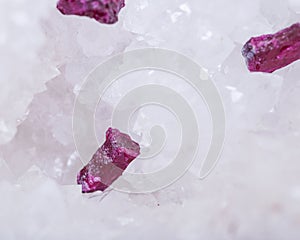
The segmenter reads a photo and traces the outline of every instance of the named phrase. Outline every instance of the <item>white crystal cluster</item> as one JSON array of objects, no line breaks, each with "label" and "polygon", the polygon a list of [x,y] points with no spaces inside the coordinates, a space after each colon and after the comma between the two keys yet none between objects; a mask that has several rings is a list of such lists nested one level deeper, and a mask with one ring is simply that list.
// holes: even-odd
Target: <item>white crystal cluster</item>
[{"label": "white crystal cluster", "polygon": [[[300,21],[300,5],[298,0],[163,0],[159,1],[141,0],[128,0],[125,8],[121,11],[118,23],[110,26],[102,25],[89,18],[61,15],[56,9],[55,0],[12,0],[0,2],[0,172],[0,239],[114,239],[154,239],[195,240],[204,239],[279,240],[283,239],[296,240],[300,239],[300,100],[300,63],[296,62],[272,74],[249,73],[240,52],[243,44],[252,36],[273,32]],[[227,121],[227,137],[219,163],[211,174],[204,181],[198,178],[200,162],[196,162],[183,178],[172,185],[155,193],[143,194],[126,194],[115,191],[89,196],[81,195],[79,186],[74,185],[77,172],[88,159],[80,159],[74,143],[72,129],[72,117],[75,99],[85,78],[97,65],[113,55],[141,47],[158,47],[171,49],[186,55],[204,67],[215,83],[223,99]],[[207,110],[203,101],[184,81],[155,71],[147,71],[126,76],[116,81],[106,92],[96,111],[96,131],[101,143],[115,106],[122,97],[135,87],[153,83],[169,86],[183,96],[195,110],[202,138],[199,144],[198,158],[205,156],[211,130]],[[133,164],[129,170],[138,172],[151,171],[167,164],[167,157],[175,153],[178,146],[179,127],[170,114],[152,106],[136,112],[133,116],[132,133],[145,149],[151,142],[148,131],[151,126],[162,123],[168,130],[165,151],[151,162]]]}]

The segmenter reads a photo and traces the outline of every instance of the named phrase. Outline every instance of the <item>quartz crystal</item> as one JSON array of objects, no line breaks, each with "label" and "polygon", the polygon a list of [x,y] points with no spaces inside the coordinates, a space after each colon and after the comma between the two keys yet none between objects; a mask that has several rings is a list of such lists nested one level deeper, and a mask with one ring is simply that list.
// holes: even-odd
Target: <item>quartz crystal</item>
[{"label": "quartz crystal", "polygon": [[139,144],[135,142],[126,134],[121,133],[119,130],[115,129],[109,128],[106,133],[106,140],[104,144],[99,148],[93,156],[91,160],[80,172],[77,177],[77,183],[82,185],[82,192],[85,193],[93,192],[98,190],[103,191],[109,186],[118,178],[122,175],[123,172],[127,167],[140,153],[140,149]]},{"label": "quartz crystal", "polygon": [[118,15],[120,11],[125,5],[124,0],[59,0],[57,7],[60,11],[62,13],[66,15],[72,15],[87,16],[93,18],[101,23],[110,24],[116,23],[118,20]]},{"label": "quartz crystal", "polygon": [[[267,240],[300,240],[300,119],[300,63],[296,62],[285,69],[269,74],[250,74],[241,55],[241,46],[252,37],[274,32],[300,21],[300,0],[161,0],[129,0],[121,11],[122,24],[106,25],[86,17],[66,16],[53,7],[58,1],[24,0],[0,1],[0,193],[0,239],[6,240],[19,239],[25,240],[52,239],[58,240],[87,238],[111,240],[122,239],[139,240],[167,239],[182,240],[204,239]],[[191,84],[175,74],[151,69],[131,72],[119,78],[107,88],[96,109],[91,109],[90,94],[81,103],[88,109],[95,111],[95,134],[99,143],[85,160],[85,166],[96,151],[105,141],[105,133],[109,126],[124,123],[141,147],[141,155],[129,164],[122,176],[113,183],[111,187],[129,173],[142,174],[151,173],[169,164],[178,153],[181,142],[181,124],[175,112],[155,103],[141,106],[128,118],[128,108],[119,108],[125,115],[115,123],[112,119],[119,105],[133,89],[150,84],[157,84],[169,87],[193,108],[199,129],[199,144],[195,164],[175,183],[154,193],[140,194],[112,191],[108,194],[97,192],[93,196],[78,194],[83,186],[77,184],[76,174],[84,167],[74,144],[72,125],[74,102],[88,74],[100,64],[113,56],[131,50],[145,47],[166,48],[182,53],[207,69],[208,73],[221,94],[226,113],[226,139],[219,162],[209,176],[204,180],[197,178],[203,160],[207,154],[206,145],[210,146],[212,126],[209,111],[202,97]],[[144,158],[156,138],[150,129],[154,126],[162,127],[166,135],[162,151],[150,158]],[[88,139],[81,141],[89,150],[92,144]],[[86,121],[82,117],[82,131],[85,131]]]},{"label": "quartz crystal", "polygon": [[282,68],[299,59],[300,59],[300,22],[293,25],[274,34],[263,35],[258,37],[254,37],[249,40],[244,46],[242,51],[243,55],[246,59],[247,65],[249,70],[253,72],[264,72],[271,73],[278,69]]}]

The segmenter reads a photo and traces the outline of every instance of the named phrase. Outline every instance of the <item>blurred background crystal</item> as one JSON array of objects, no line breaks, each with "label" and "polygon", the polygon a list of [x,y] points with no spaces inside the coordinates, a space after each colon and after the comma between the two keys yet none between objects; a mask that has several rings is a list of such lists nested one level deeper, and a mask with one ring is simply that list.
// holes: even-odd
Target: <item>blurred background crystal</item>
[{"label": "blurred background crystal", "polygon": [[[275,32],[300,20],[300,3],[296,0],[226,0],[163,0],[159,1],[141,0],[128,0],[119,17],[119,22],[112,26],[101,25],[92,19],[61,15],[57,10],[55,0],[37,1],[12,0],[0,2],[0,145],[0,211],[0,239],[61,239],[72,238],[77,239],[89,237],[108,239],[247,239],[281,239],[298,240],[300,236],[300,140],[300,83],[300,63],[296,62],[272,74],[249,73],[240,52],[243,44],[252,36]],[[205,140],[200,146],[198,159],[187,174],[174,184],[155,193],[141,195],[127,194],[111,191],[108,195],[89,198],[80,194],[80,187],[75,185],[76,175],[82,164],[73,141],[72,130],[72,116],[74,100],[86,76],[101,62],[113,55],[141,47],[159,47],[172,49],[188,56],[204,67],[222,95],[227,117],[227,138],[221,158],[216,168],[204,181],[198,179],[200,160],[205,154]],[[194,107],[201,129],[201,136],[208,139],[211,131],[207,110],[203,101],[195,96],[185,82],[170,76],[145,71],[122,78],[108,89],[96,112],[96,123],[97,135],[101,137],[110,121],[114,107],[126,89],[133,89],[144,81],[173,86]],[[148,127],[155,123],[161,110],[142,109],[133,115],[132,131],[146,146],[150,141],[147,134]],[[178,135],[178,126],[175,120],[166,113],[164,123],[174,130],[169,140]],[[163,155],[152,165],[147,161],[147,169],[157,169],[157,163],[165,164]],[[177,152],[178,139],[168,146],[170,152]],[[142,171],[144,164],[132,165],[131,171]],[[126,78],[133,78],[131,85],[126,82]]]}]

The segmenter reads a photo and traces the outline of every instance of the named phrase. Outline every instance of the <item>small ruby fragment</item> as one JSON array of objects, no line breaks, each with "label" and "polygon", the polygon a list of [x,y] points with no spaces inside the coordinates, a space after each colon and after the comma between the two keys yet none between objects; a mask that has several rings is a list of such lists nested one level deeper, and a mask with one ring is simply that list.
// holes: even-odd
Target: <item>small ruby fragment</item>
[{"label": "small ruby fragment", "polygon": [[118,15],[120,11],[125,5],[124,0],[60,0],[57,4],[57,8],[62,14],[67,15],[71,15],[86,16],[94,19],[101,23],[108,24],[112,24],[118,22]]},{"label": "small ruby fragment", "polygon": [[116,180],[122,175],[124,171],[128,166],[140,153],[140,149],[139,144],[135,142],[131,139],[129,135],[122,133],[116,129],[109,128],[106,133],[106,140],[103,145],[99,148],[93,156],[90,162],[81,170],[77,176],[77,183],[82,185],[82,193],[90,193],[96,191],[103,191],[107,188]]},{"label": "small ruby fragment", "polygon": [[244,46],[242,52],[243,56],[245,57],[248,68],[251,72],[262,72],[271,73],[290,64],[295,61],[300,59],[300,23],[296,23],[291,26],[280,31],[274,34],[263,35],[258,37],[254,37],[249,40]]}]

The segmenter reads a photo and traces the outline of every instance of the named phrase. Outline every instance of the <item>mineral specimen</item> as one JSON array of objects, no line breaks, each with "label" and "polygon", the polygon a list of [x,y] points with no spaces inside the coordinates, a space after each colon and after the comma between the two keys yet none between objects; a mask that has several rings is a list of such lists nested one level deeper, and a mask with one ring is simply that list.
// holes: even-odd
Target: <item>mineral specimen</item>
[{"label": "mineral specimen", "polygon": [[293,25],[274,34],[263,35],[258,37],[253,37],[245,44],[243,48],[242,53],[246,60],[247,65],[249,70],[253,72],[264,72],[271,73],[278,69],[282,68],[299,59],[300,59],[300,22]]},{"label": "mineral specimen", "polygon": [[124,0],[59,0],[57,7],[60,12],[66,15],[72,15],[87,16],[93,18],[101,23],[108,24],[112,24],[118,22],[118,15],[120,11],[125,5]]},{"label": "mineral specimen", "polygon": [[100,190],[103,191],[109,186],[118,178],[119,178],[127,167],[140,153],[140,149],[139,144],[135,142],[126,134],[121,133],[119,130],[115,129],[109,128],[106,133],[106,140],[104,144],[99,148],[93,156],[91,160],[79,173],[77,177],[77,183],[82,185],[82,193],[88,193]]}]

